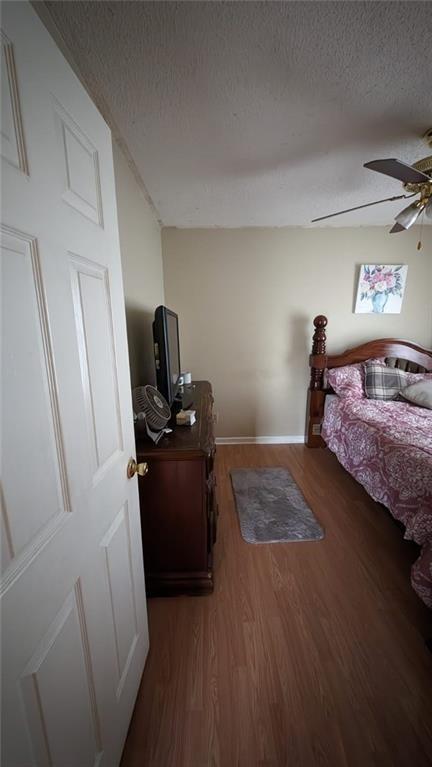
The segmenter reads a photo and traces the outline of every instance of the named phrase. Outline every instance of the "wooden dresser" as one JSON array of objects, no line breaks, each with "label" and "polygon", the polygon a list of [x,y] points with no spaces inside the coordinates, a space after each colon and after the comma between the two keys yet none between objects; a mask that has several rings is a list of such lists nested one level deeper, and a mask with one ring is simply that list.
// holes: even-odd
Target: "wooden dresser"
[{"label": "wooden dresser", "polygon": [[194,382],[194,388],[187,391],[194,403],[190,407],[196,411],[197,421],[192,427],[174,425],[172,433],[163,437],[157,446],[136,431],[137,462],[148,462],[149,472],[144,478],[139,477],[139,487],[146,587],[148,596],[210,593],[213,589],[213,546],[216,540],[217,506],[214,470],[215,446],[213,427],[213,398],[210,382]]}]

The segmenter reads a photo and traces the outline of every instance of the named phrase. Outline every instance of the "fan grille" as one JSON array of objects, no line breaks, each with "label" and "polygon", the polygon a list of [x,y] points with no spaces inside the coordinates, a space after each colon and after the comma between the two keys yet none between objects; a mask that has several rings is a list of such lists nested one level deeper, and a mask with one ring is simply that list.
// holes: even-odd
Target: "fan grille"
[{"label": "fan grille", "polygon": [[156,388],[150,385],[136,387],[133,391],[133,402],[135,412],[143,412],[148,424],[152,429],[159,430],[163,429],[166,425],[171,416],[171,412],[168,404],[164,398]]}]

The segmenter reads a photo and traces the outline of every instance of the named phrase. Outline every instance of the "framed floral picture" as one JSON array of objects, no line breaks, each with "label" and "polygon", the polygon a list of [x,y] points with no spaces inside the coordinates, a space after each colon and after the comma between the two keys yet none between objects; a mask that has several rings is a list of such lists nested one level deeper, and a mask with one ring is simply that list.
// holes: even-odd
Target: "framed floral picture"
[{"label": "framed floral picture", "polygon": [[355,309],[355,313],[382,313],[395,314],[400,313],[403,299],[408,269],[408,265],[361,265],[360,270]]}]

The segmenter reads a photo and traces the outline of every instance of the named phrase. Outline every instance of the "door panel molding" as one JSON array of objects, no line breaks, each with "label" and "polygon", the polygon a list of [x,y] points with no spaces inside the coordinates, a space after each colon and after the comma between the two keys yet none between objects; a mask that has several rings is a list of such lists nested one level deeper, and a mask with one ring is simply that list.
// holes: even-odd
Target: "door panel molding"
[{"label": "door panel molding", "polygon": [[[89,647],[80,582],[78,578],[73,590],[66,599],[23,672],[19,682],[33,752],[38,764],[54,765],[59,763],[63,738],[69,741],[69,747],[77,749],[74,758],[69,751],[68,758],[79,759],[80,767],[98,767],[102,760],[103,751]],[[75,713],[74,717],[61,717],[63,732],[58,731],[58,707],[68,710],[69,706]],[[63,703],[56,695],[53,699],[53,680],[64,689]],[[60,656],[63,648],[67,651],[68,663],[73,671],[73,679],[69,669],[63,664]],[[74,694],[76,699],[70,700]]]},{"label": "door panel molding", "polygon": [[[2,76],[4,92],[3,110],[9,113],[12,123],[9,127],[14,135],[8,135],[2,128],[1,135],[2,157],[10,164],[28,176],[29,170],[25,141],[19,93],[17,72],[13,44],[4,32],[0,29],[2,49]],[[3,125],[6,118],[3,114]]]},{"label": "door panel molding", "polygon": [[[69,251],[72,291],[81,369],[82,384],[85,401],[88,425],[94,460],[93,471],[93,486],[98,483],[105,471],[124,449],[117,375],[113,323],[108,268],[102,265]],[[93,329],[90,317],[86,318],[86,311],[90,309],[85,300],[84,278],[90,278],[100,282],[103,293],[103,300],[108,328],[107,338],[100,337],[93,340],[101,345],[105,339],[106,345],[106,352],[109,358],[105,360],[106,367],[103,391],[98,390],[98,382],[92,380],[92,340],[91,333]],[[111,406],[103,419],[98,411],[99,400],[103,396],[112,397]],[[101,427],[105,429],[105,434],[101,434]],[[105,440],[111,444],[103,444]],[[113,419],[110,426],[109,419]],[[111,391],[108,390],[111,383]]]},{"label": "door panel molding", "polygon": [[62,194],[63,201],[84,216],[103,228],[103,219],[102,196],[100,177],[99,155],[96,148],[81,128],[56,97],[52,95],[54,110],[59,136],[64,169],[64,184],[65,188]]},{"label": "door panel molding", "polygon": [[[131,543],[129,522],[128,505],[127,500],[114,519],[99,545],[104,549],[106,571],[109,589],[112,617],[115,639],[118,675],[117,698],[120,697],[133,655],[139,633],[134,580],[133,573]],[[120,580],[127,577],[129,581],[128,588],[124,588],[124,582]],[[126,602],[125,594],[130,594],[131,600],[129,606]],[[128,567],[124,569],[124,561],[127,556]],[[119,562],[123,562],[123,568],[119,567]]]},{"label": "door panel molding", "polygon": [[[64,523],[72,508],[59,406],[59,399],[46,298],[38,242],[34,236],[17,230],[4,224],[0,224],[0,241],[2,252],[7,251],[28,259],[32,277],[32,285],[37,311],[43,362],[43,372],[46,377],[46,381],[50,420],[49,424],[52,430],[56,460],[55,467],[58,483],[58,510],[34,532],[26,543],[21,548],[14,540],[13,526],[9,519],[6,493],[2,493],[1,511],[11,560],[0,581],[0,594],[4,593],[21,574]],[[29,397],[31,397],[31,382],[29,382]]]}]

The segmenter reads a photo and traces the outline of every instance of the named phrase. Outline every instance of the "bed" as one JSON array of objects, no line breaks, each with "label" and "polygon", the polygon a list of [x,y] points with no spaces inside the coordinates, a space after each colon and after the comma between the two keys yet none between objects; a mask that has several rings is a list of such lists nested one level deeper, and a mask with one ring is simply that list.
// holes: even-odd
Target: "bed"
[{"label": "bed", "polygon": [[[359,376],[365,362],[371,360],[386,367],[391,366],[404,370],[409,384],[418,379],[428,379],[432,370],[432,352],[410,342],[394,339],[379,339],[348,350],[339,355],[328,355],[326,351],[326,333],[327,319],[321,315],[315,318],[312,352],[310,359],[311,377],[308,396],[306,444],[312,448],[327,447],[335,453],[342,466],[359,482],[363,485],[372,498],[386,506],[394,517],[405,526],[405,538],[415,541],[421,548],[420,555],[412,567],[411,578],[413,587],[422,600],[432,609],[432,410],[402,401],[384,401],[367,398],[344,388],[344,376]],[[338,397],[331,388],[332,381],[337,381]]]}]

